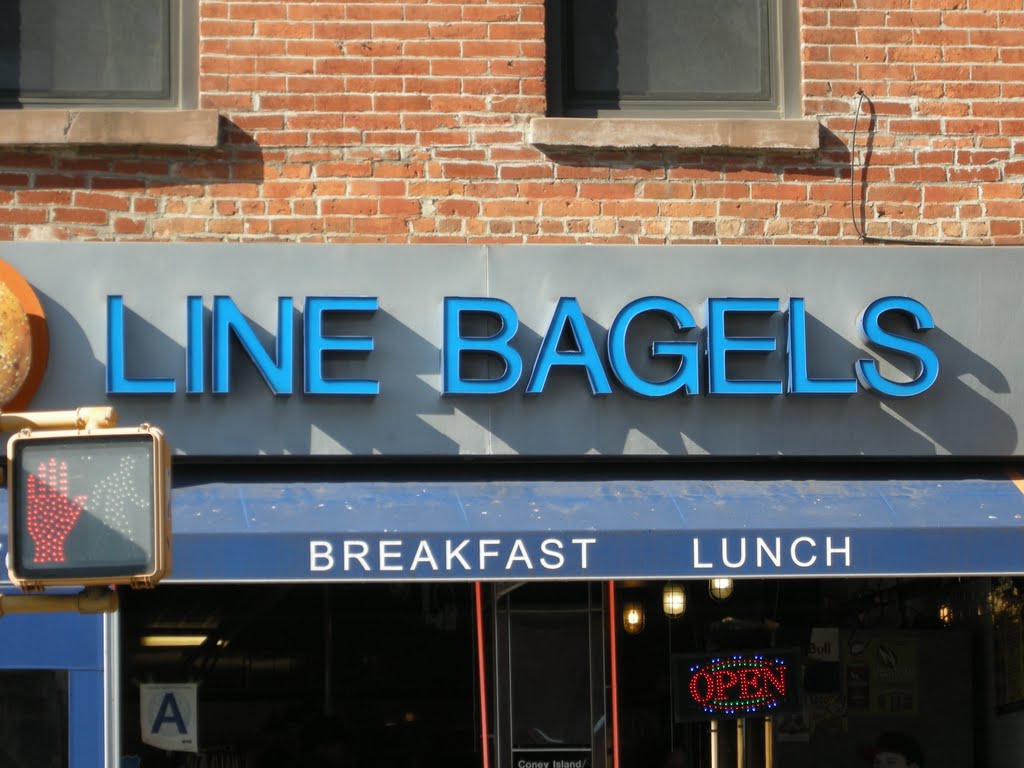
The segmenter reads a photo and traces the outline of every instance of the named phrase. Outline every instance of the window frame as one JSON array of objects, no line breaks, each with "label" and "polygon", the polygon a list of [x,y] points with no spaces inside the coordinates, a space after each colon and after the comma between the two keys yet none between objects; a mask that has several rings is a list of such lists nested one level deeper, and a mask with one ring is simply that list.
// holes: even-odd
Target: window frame
[{"label": "window frame", "polygon": [[800,54],[799,9],[797,0],[768,0],[770,33],[770,79],[773,92],[771,102],[654,100],[619,102],[616,106],[596,104],[569,105],[568,74],[571,70],[571,44],[568,38],[569,0],[545,0],[545,35],[547,51],[547,116],[552,117],[608,118],[783,118],[800,116]]}]

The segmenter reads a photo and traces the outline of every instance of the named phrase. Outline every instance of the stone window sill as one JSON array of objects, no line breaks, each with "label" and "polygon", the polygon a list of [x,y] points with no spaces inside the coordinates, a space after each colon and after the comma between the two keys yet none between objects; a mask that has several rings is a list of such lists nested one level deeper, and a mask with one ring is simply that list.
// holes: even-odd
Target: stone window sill
[{"label": "stone window sill", "polygon": [[529,142],[534,145],[562,147],[634,149],[655,148],[688,149],[719,149],[739,151],[775,151],[810,152],[820,148],[819,125],[815,119],[729,118],[703,119],[655,118],[545,118],[532,118],[529,127]]},{"label": "stone window sill", "polygon": [[0,145],[156,145],[210,148],[218,145],[219,113],[215,110],[51,109],[0,109]]}]

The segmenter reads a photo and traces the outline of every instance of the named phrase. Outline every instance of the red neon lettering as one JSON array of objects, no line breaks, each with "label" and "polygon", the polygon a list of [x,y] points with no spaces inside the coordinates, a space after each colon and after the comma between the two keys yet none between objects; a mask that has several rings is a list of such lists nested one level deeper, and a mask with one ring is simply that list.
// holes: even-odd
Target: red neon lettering
[{"label": "red neon lettering", "polygon": [[781,666],[774,668],[764,665],[763,672],[767,683],[774,687],[780,696],[784,698],[786,694],[785,677],[785,667]]},{"label": "red neon lettering", "polygon": [[777,660],[774,664],[760,657],[735,657],[727,660],[717,660],[703,668],[693,667],[689,682],[689,689],[692,700],[710,712],[762,711],[779,705],[786,695],[786,663]]},{"label": "red neon lettering", "polygon": [[761,686],[758,669],[751,669],[742,669],[738,672],[740,680],[740,695],[741,699],[749,699],[761,693]]},{"label": "red neon lettering", "polygon": [[705,704],[712,700],[715,688],[714,682],[709,674],[703,670],[699,670],[691,679],[689,684],[691,696],[698,703]]},{"label": "red neon lettering", "polygon": [[717,702],[728,698],[727,693],[727,689],[737,684],[740,678],[734,673],[728,670],[715,670],[713,674],[716,689],[714,698]]}]

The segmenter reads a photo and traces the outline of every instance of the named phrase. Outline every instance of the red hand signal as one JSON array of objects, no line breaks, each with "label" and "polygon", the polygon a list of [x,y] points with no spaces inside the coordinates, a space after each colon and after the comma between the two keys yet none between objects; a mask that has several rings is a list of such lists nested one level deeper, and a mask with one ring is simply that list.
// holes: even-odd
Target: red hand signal
[{"label": "red hand signal", "polygon": [[34,545],[33,563],[65,562],[65,540],[77,521],[88,498],[83,494],[72,499],[68,497],[68,479],[67,464],[51,458],[47,463],[39,465],[37,473],[28,475],[26,493],[26,526]]}]

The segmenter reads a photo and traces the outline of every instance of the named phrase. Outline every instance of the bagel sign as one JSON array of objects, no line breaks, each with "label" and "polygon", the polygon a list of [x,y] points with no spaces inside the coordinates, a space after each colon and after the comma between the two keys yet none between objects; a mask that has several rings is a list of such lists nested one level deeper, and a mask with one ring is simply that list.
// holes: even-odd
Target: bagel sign
[{"label": "bagel sign", "polygon": [[37,295],[23,277],[7,263],[0,261],[0,409],[7,411],[18,411],[27,407],[38,389],[47,365],[49,341],[46,319]]}]

